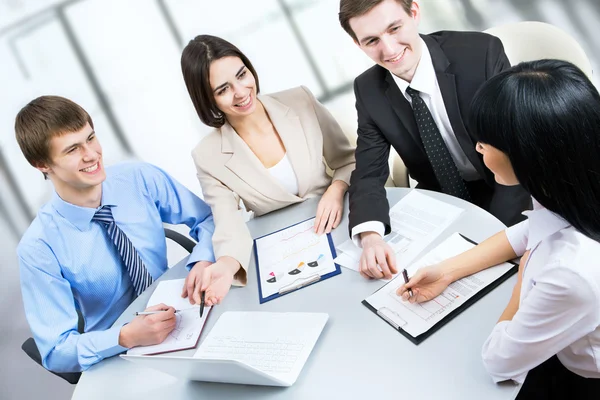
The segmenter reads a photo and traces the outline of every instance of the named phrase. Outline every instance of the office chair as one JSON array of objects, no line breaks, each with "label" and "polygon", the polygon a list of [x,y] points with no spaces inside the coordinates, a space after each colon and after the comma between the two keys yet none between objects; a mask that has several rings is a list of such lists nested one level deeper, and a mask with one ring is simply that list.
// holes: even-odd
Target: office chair
[{"label": "office chair", "polygon": [[[185,249],[187,252],[191,253],[195,245],[195,242],[187,237],[177,232],[167,228],[164,228],[165,237],[175,242]],[[21,346],[22,350],[34,361],[43,368],[41,356],[34,339],[30,336]],[[81,372],[63,373],[65,372],[55,372],[47,370],[51,373],[62,378],[72,384],[77,384],[81,376]],[[79,317],[78,322],[78,333],[84,333],[84,320],[79,310],[77,311]]]},{"label": "office chair", "polygon": [[501,40],[511,65],[515,65],[524,61],[531,61],[539,59],[557,59],[570,62],[577,66],[591,79],[592,75],[591,63],[580,45],[573,37],[557,27],[550,24],[534,21],[523,21],[490,28],[483,32],[496,36]]}]

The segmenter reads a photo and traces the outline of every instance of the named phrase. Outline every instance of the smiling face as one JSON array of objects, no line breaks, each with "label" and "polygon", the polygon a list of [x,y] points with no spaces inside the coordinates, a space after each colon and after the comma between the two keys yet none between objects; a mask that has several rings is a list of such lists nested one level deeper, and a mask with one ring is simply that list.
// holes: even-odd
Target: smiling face
[{"label": "smiling face", "polygon": [[217,107],[225,114],[226,118],[230,121],[252,114],[256,108],[256,98],[257,90],[255,78],[240,58],[236,57],[224,57],[214,61],[210,64],[210,83]]},{"label": "smiling face", "polygon": [[476,150],[483,155],[483,160],[488,169],[489,169],[494,173],[496,182],[502,185],[509,186],[519,185],[519,183],[511,163],[507,155],[498,149],[488,144],[478,142],[476,145]]},{"label": "smiling face", "polygon": [[385,0],[363,15],[349,19],[349,24],[357,39],[356,43],[373,61],[407,82],[411,82],[421,57],[421,41],[418,31],[418,24],[420,20],[420,9],[417,2],[413,2],[410,14],[407,14],[403,7],[395,0]]},{"label": "smiling face", "polygon": [[39,170],[47,174],[61,198],[70,203],[82,206],[90,206],[90,201],[100,202],[101,184],[106,178],[103,163],[101,146],[92,127],[87,123],[82,129],[76,132],[71,132],[52,137],[49,146],[50,163],[38,166]]}]

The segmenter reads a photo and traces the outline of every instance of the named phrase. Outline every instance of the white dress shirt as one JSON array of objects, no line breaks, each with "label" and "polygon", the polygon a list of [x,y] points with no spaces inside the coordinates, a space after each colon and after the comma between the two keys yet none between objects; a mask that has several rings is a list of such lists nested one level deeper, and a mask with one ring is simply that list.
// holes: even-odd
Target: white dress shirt
[{"label": "white dress shirt", "polygon": [[[475,168],[469,160],[460,145],[453,131],[445,106],[430,54],[426,44],[421,38],[422,55],[411,82],[408,82],[392,74],[393,79],[406,99],[407,99],[412,106],[412,99],[406,90],[409,86],[414,89],[420,92],[421,97],[429,109],[441,135],[462,178],[467,181],[472,181],[481,179]],[[378,221],[370,221],[357,225],[352,230],[352,237],[354,242],[357,246],[361,247],[358,235],[364,232],[373,231],[379,233],[382,237],[384,234],[384,224]]]},{"label": "white dress shirt", "polygon": [[522,283],[519,309],[511,321],[502,321],[496,325],[483,347],[482,353],[484,364],[494,381],[513,380],[522,384],[528,372],[555,354],[564,366],[571,371],[586,378],[600,378],[600,261],[600,243],[589,238],[578,231],[562,218],[546,209],[534,200],[534,211],[523,212],[529,219],[506,229],[507,237],[517,255],[521,255],[527,250],[531,251],[525,266]]},{"label": "white dress shirt", "polygon": [[297,177],[294,171],[286,152],[284,156],[277,164],[270,168],[268,170],[272,177],[274,177],[283,188],[290,193],[294,195],[298,195],[299,191],[298,186],[298,182]]}]

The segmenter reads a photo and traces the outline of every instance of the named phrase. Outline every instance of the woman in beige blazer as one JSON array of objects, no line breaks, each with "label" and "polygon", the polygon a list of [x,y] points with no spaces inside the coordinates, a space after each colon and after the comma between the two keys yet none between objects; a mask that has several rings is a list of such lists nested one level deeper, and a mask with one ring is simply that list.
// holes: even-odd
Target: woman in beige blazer
[{"label": "woman in beige blazer", "polygon": [[[259,80],[253,66],[244,54],[231,43],[213,36],[201,35],[192,40],[183,51],[181,62],[184,79],[190,96],[201,121],[215,129],[199,143],[192,153],[205,200],[212,208],[215,225],[213,240],[216,263],[208,267],[199,282],[189,282],[194,297],[199,298],[197,292],[206,290],[207,305],[218,304],[232,284],[244,285],[252,248],[252,240],[239,207],[239,200],[257,216],[318,196],[322,196],[317,209],[315,231],[320,234],[329,232],[339,224],[342,215],[344,195],[348,187],[351,173],[355,168],[354,150],[338,124],[324,106],[319,103],[307,88],[299,87],[268,95],[259,95]],[[333,171],[333,178],[327,174],[327,166]]]}]

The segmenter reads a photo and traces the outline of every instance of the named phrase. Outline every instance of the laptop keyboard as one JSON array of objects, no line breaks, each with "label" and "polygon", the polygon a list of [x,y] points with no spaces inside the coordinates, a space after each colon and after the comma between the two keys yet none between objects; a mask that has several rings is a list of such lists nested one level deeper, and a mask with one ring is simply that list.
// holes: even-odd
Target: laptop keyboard
[{"label": "laptop keyboard", "polygon": [[271,341],[250,341],[240,340],[234,337],[221,336],[212,338],[211,343],[207,343],[205,350],[206,355],[212,358],[216,358],[231,359],[241,361],[258,369],[267,372],[287,373],[291,371],[303,348],[304,344],[283,338]]}]

